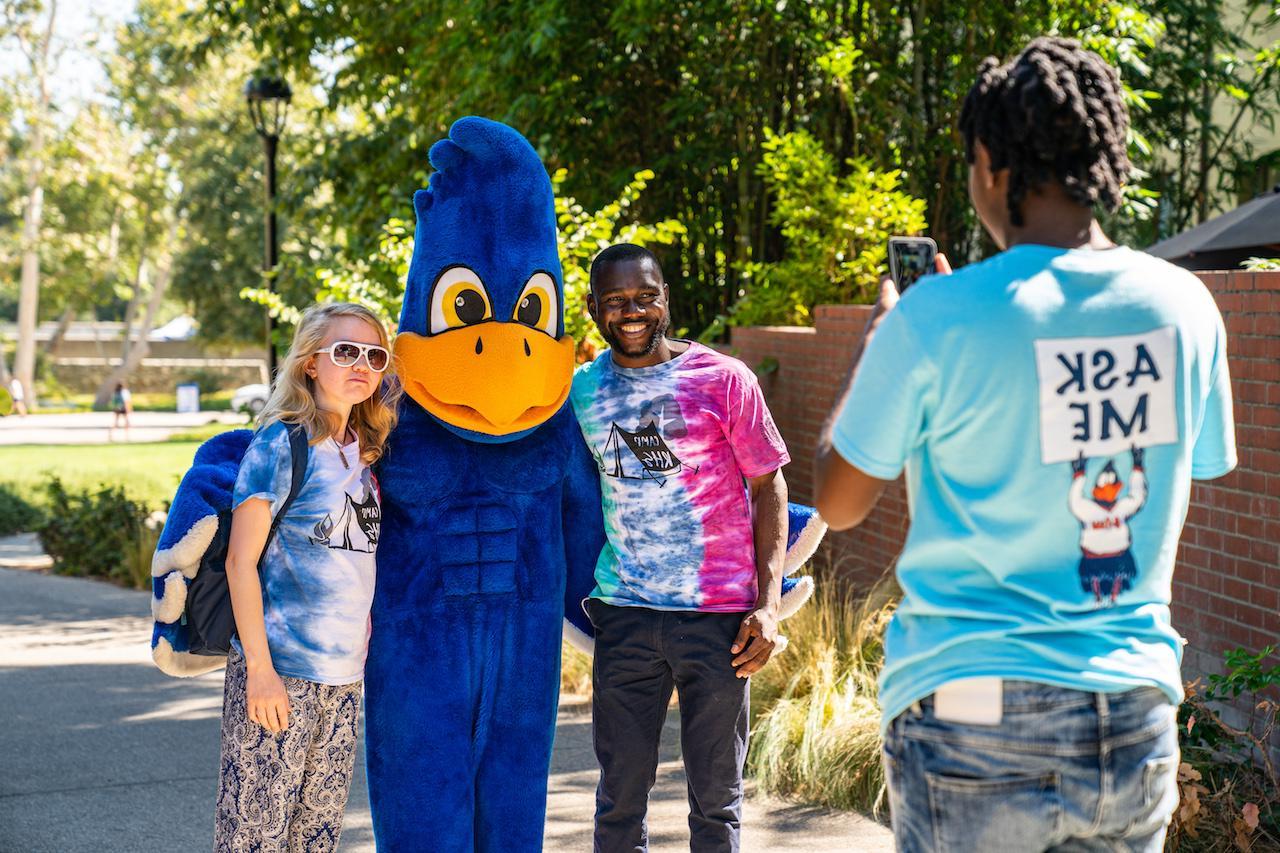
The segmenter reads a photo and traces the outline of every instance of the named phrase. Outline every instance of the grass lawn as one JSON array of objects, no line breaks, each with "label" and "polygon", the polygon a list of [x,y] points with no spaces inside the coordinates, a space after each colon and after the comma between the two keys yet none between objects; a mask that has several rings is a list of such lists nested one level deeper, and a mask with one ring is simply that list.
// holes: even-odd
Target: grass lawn
[{"label": "grass lawn", "polygon": [[162,443],[99,445],[66,445],[48,446],[24,445],[0,447],[0,483],[11,485],[19,494],[36,504],[43,504],[45,499],[44,486],[53,475],[59,477],[67,488],[74,490],[94,488],[102,484],[121,484],[131,496],[158,509],[171,499],[183,474],[189,468],[199,441],[172,441]]}]

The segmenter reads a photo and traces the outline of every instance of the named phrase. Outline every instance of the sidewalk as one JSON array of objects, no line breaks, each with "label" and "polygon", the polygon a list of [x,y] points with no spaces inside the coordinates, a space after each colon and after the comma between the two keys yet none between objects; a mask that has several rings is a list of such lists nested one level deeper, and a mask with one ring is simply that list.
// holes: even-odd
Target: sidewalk
[{"label": "sidewalk", "polygon": [[124,429],[115,430],[113,439],[111,431],[114,415],[110,412],[85,412],[54,414],[32,414],[24,417],[8,416],[0,419],[0,446],[30,444],[46,445],[69,444],[106,444],[112,441],[133,443],[165,441],[174,433],[189,430],[213,422],[245,425],[245,414],[222,411],[203,411],[195,413],[157,412],[134,412],[130,417],[131,426],[126,436]]},{"label": "sidewalk", "polygon": [[[0,775],[0,853],[145,853],[149,851],[199,851],[211,848],[222,679],[221,671],[185,681],[164,676],[149,662],[148,593],[123,590],[101,582],[0,567],[0,720],[0,750],[6,772]],[[750,795],[744,821],[744,851],[891,851],[889,830],[864,817],[774,801]],[[566,705],[560,714],[551,776],[545,849],[554,853],[590,850],[595,772],[588,715]],[[651,844],[654,851],[687,850],[686,802],[683,775],[678,762],[678,718],[673,711],[666,727],[658,777],[651,801]],[[374,850],[361,753],[340,850],[363,853]]]}]

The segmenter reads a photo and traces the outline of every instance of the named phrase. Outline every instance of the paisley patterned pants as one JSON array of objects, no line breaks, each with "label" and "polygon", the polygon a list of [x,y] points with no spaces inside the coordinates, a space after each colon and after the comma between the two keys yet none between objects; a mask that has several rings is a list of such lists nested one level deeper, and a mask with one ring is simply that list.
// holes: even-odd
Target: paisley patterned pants
[{"label": "paisley patterned pants", "polygon": [[337,848],[353,771],[362,683],[333,686],[283,676],[289,700],[289,723],[286,731],[275,735],[246,717],[246,666],[243,656],[233,649],[227,660],[222,721],[220,778],[215,821],[214,853],[327,853]]}]

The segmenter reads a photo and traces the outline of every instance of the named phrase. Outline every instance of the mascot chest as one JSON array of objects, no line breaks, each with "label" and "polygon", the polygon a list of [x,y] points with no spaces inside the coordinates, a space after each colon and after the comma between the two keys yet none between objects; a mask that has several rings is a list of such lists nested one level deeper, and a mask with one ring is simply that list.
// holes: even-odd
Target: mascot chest
[{"label": "mascot chest", "polygon": [[408,406],[389,442],[390,452],[377,468],[384,516],[378,551],[378,598],[392,607],[419,607],[434,601],[494,596],[525,599],[554,599],[563,587],[562,490],[569,458],[568,429],[577,429],[567,408],[532,433],[514,442],[486,444],[468,441],[445,429],[415,406]]}]

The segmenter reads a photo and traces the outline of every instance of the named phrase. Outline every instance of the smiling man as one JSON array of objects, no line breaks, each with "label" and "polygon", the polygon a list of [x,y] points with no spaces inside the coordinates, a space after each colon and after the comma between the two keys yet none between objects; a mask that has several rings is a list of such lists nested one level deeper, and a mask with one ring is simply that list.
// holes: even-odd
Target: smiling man
[{"label": "smiling man", "polygon": [[647,851],[646,808],[656,771],[659,739],[673,687],[679,695],[683,753],[689,788],[691,851],[738,851],[743,769],[747,744],[749,676],[765,665],[775,648],[786,530],[787,494],[780,468],[790,460],[753,373],[738,361],[694,342],[669,339],[668,289],[655,257],[640,246],[622,244],[603,250],[593,261],[588,309],[611,348],[576,374],[570,398],[585,438],[599,465],[607,541],[595,570],[596,587],[585,605],[596,632],[593,678],[594,745],[602,772],[597,794],[596,851]]}]

